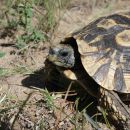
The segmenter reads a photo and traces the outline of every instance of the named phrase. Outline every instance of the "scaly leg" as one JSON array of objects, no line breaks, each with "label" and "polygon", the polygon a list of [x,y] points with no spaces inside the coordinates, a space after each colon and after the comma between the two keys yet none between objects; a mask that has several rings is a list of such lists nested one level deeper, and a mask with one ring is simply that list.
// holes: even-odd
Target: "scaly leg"
[{"label": "scaly leg", "polygon": [[114,121],[115,121],[118,126],[122,127],[123,128],[119,130],[130,130],[130,113],[127,106],[122,102],[116,92],[104,89],[105,88],[100,88],[100,96],[101,94],[99,101],[99,103],[100,107],[101,107],[106,110],[107,113],[110,118]]}]

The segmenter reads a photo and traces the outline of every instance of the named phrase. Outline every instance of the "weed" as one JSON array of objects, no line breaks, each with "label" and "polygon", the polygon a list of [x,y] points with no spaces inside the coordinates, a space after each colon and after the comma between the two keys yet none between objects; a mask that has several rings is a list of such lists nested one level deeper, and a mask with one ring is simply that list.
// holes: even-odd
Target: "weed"
[{"label": "weed", "polygon": [[4,57],[6,53],[4,52],[0,52],[0,58]]},{"label": "weed", "polygon": [[40,24],[44,30],[44,31],[49,32],[54,30],[56,25],[57,25],[58,22],[60,18],[61,9],[62,9],[66,8],[70,1],[71,0],[44,0],[44,6],[46,11],[45,16],[40,19],[39,21],[41,21]]},{"label": "weed", "polygon": [[45,90],[40,92],[43,94],[44,98],[47,103],[47,107],[51,109],[52,111],[54,108],[54,104],[53,100],[54,102],[53,95],[52,97],[46,88]]},{"label": "weed", "polygon": [[[35,18],[35,14],[34,16],[35,10],[33,8],[33,3],[35,2],[24,1],[18,0],[20,1],[13,1],[11,4],[10,0],[9,0],[7,4],[7,6],[10,8],[4,12],[6,13],[5,14],[7,22],[7,28],[11,29],[15,29],[16,34],[16,47],[17,49],[21,49],[25,47],[28,44],[34,42],[32,43],[37,44],[41,41],[45,41],[46,40],[45,36],[46,37],[42,31],[43,30],[39,30],[36,26],[33,19]],[[22,33],[17,32],[19,31],[20,29]]]},{"label": "weed", "polygon": [[[1,68],[0,66],[0,76],[5,76],[7,72],[5,68]],[[4,57],[6,54],[5,52],[0,52],[0,58]]]},{"label": "weed", "polygon": [[8,74],[8,69],[4,68],[0,68],[0,77],[7,76]]},{"label": "weed", "polygon": [[111,127],[109,122],[107,118],[107,114],[106,110],[101,109],[102,114],[104,118],[106,124],[109,129],[111,130]]},{"label": "weed", "polygon": [[18,8],[19,16],[19,24],[24,27],[25,31],[24,29],[25,33],[17,37],[16,43],[16,47],[19,49],[23,48],[28,44],[31,42],[37,43],[41,41],[45,40],[45,38],[42,32],[40,31],[34,26],[33,25],[32,20],[33,22],[33,12],[34,14],[32,6],[29,2],[25,2],[23,6],[19,6]]}]

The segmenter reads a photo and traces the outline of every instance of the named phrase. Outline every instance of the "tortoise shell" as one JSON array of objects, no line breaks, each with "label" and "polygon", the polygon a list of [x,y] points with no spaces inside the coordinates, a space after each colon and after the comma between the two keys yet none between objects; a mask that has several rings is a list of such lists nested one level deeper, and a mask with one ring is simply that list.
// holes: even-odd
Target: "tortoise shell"
[{"label": "tortoise shell", "polygon": [[105,17],[101,17],[95,21],[91,23],[82,29],[77,32],[72,34],[71,37],[75,38],[76,41],[78,46],[78,50],[81,56],[81,60],[84,67],[88,74],[100,85],[106,89],[111,90],[113,90],[124,93],[130,93],[130,12],[120,12],[122,13],[113,14]]}]

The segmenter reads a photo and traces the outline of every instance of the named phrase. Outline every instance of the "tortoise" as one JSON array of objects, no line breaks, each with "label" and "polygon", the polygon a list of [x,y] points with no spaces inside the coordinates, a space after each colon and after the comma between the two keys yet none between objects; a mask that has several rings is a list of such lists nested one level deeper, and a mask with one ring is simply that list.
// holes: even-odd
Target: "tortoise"
[{"label": "tortoise", "polygon": [[56,45],[52,46],[49,51],[48,60],[56,66],[59,71],[62,71],[65,76],[70,79],[76,81],[91,95],[97,98],[99,102],[99,106],[107,111],[107,113],[117,124],[122,126],[122,129],[126,130],[130,129],[130,113],[127,105],[123,103],[130,100],[130,41],[130,12],[120,12],[109,15],[101,17],[82,28],[79,31],[72,33],[61,41],[61,42]]}]

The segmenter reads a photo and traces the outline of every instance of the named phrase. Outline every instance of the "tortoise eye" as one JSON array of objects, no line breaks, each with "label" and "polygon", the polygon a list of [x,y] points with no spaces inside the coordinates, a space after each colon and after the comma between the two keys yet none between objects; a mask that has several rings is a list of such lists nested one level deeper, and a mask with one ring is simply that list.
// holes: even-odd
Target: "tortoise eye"
[{"label": "tortoise eye", "polygon": [[68,52],[67,51],[64,51],[60,52],[60,54],[63,58],[64,57],[68,56]]}]

